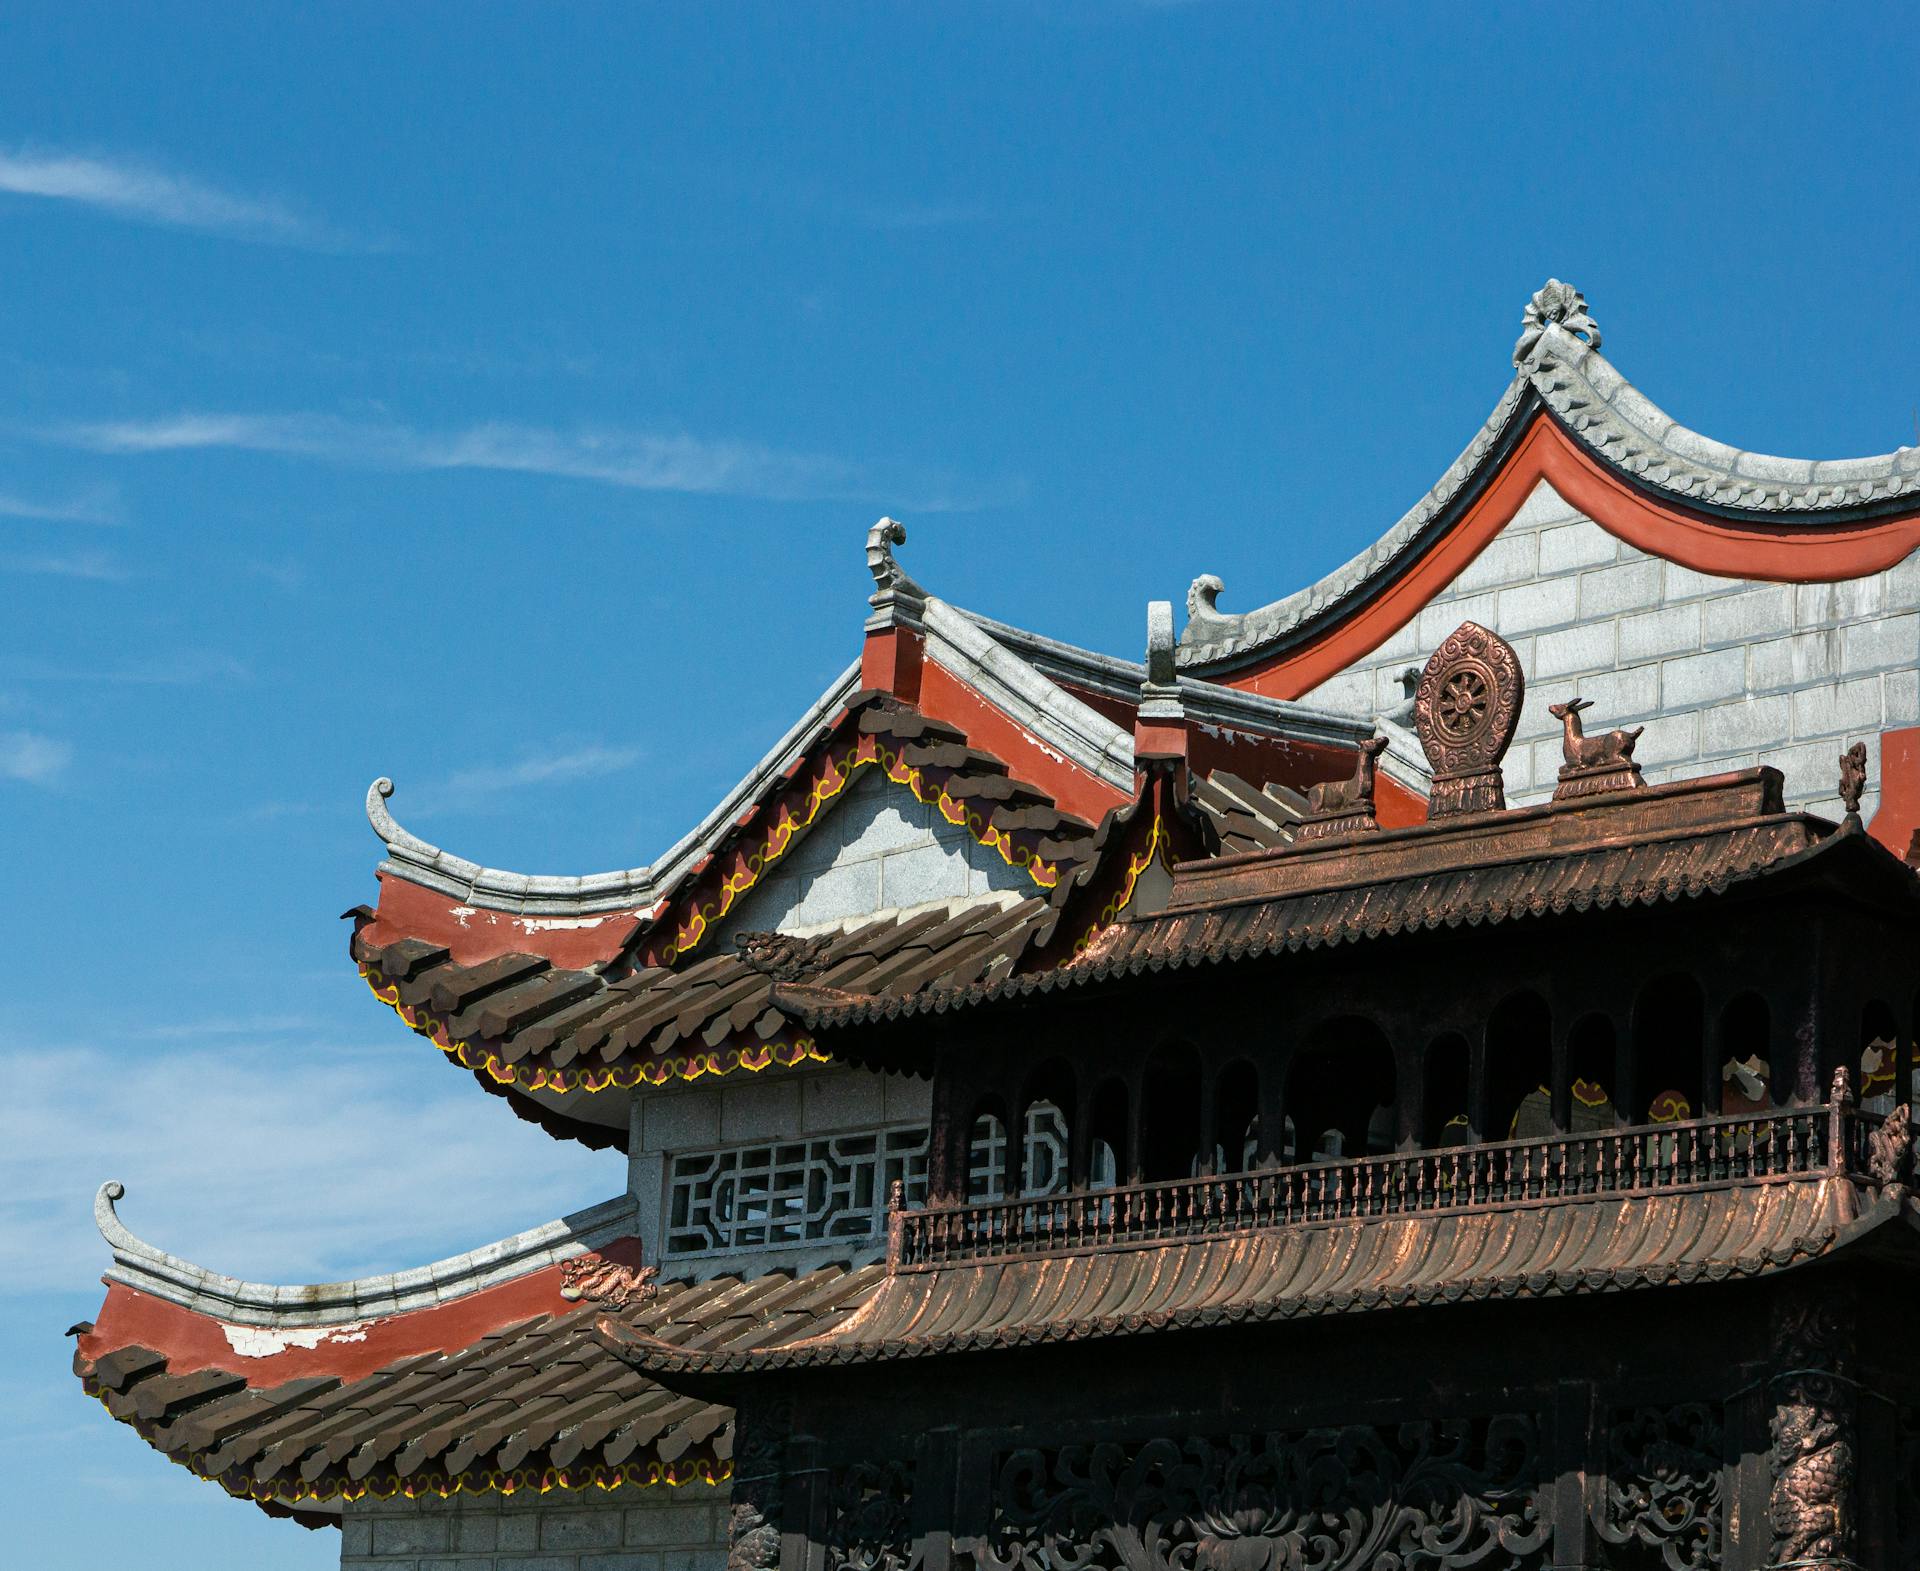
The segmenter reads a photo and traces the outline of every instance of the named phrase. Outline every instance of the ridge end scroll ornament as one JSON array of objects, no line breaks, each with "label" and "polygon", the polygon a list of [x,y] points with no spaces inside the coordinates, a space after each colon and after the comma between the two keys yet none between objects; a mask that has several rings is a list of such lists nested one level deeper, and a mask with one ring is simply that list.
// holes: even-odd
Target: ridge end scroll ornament
[{"label": "ridge end scroll ornament", "polygon": [[1428,809],[1428,819],[1503,810],[1506,805],[1501,764],[1517,728],[1526,686],[1514,649],[1490,630],[1468,620],[1442,641],[1423,669],[1415,697],[1415,726],[1434,776]]}]

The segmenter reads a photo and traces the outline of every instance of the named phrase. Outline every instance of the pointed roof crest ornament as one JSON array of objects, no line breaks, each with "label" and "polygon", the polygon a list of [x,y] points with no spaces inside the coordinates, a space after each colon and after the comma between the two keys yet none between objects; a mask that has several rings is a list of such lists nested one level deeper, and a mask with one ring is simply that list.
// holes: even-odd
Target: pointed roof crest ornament
[{"label": "pointed roof crest ornament", "polygon": [[866,541],[867,564],[877,587],[869,602],[875,611],[868,621],[869,627],[899,623],[918,628],[926,604],[927,592],[898,564],[892,548],[906,543],[907,533],[905,525],[890,517],[883,517],[868,530]]},{"label": "pointed roof crest ornament", "polygon": [[1867,783],[1867,751],[1864,742],[1855,741],[1839,758],[1840,770],[1838,791],[1847,819],[1858,823],[1860,802]]},{"label": "pointed roof crest ornament", "polygon": [[1550,326],[1559,326],[1594,349],[1600,348],[1602,341],[1600,329],[1589,313],[1582,291],[1551,277],[1531,298],[1523,313],[1523,330],[1514,348],[1513,359],[1516,366],[1524,364]]},{"label": "pointed roof crest ornament", "polygon": [[1415,726],[1434,775],[1428,810],[1429,820],[1461,814],[1497,811],[1506,807],[1501,762],[1515,734],[1525,689],[1523,674],[1513,648],[1490,630],[1468,620],[1439,645],[1422,672],[1415,700]]}]

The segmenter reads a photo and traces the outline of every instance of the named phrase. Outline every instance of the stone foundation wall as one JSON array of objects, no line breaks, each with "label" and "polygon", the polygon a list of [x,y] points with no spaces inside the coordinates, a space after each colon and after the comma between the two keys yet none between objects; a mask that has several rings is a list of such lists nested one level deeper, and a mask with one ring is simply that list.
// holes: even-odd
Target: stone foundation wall
[{"label": "stone foundation wall", "polygon": [[1868,745],[1870,785],[1862,810],[1869,819],[1877,803],[1879,733],[1920,720],[1920,554],[1871,577],[1830,584],[1796,586],[1713,577],[1652,557],[1616,539],[1571,507],[1543,481],[1509,525],[1410,625],[1346,671],[1302,696],[1305,702],[1359,714],[1391,712],[1406,700],[1400,673],[1421,663],[1462,620],[1475,620],[1513,643],[1529,684],[1517,737],[1505,763],[1507,798],[1518,805],[1550,795],[1561,763],[1561,729],[1547,705],[1577,695],[1595,701],[1585,720],[1594,731],[1645,725],[1636,755],[1650,783],[1767,763],[1783,769],[1788,804],[1839,817],[1837,755],[1855,739]]},{"label": "stone foundation wall", "polygon": [[726,1559],[728,1489],[703,1485],[661,1486],[645,1489],[470,1496],[347,1503],[343,1518],[341,1571],[723,1571]]}]

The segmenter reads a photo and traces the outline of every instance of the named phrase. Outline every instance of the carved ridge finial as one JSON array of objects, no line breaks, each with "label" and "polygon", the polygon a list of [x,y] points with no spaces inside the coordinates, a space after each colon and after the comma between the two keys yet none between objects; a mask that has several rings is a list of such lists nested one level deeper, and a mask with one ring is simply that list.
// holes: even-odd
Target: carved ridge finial
[{"label": "carved ridge finial", "polygon": [[877,587],[869,602],[881,622],[900,621],[916,626],[925,604],[926,592],[899,564],[892,548],[905,544],[908,535],[904,524],[890,517],[882,517],[867,531],[866,546],[867,565]]},{"label": "carved ridge finial", "polygon": [[392,778],[382,776],[372,782],[366,794],[365,809],[371,827],[389,850],[411,853],[416,860],[431,860],[442,855],[439,848],[407,830],[397,822],[387,805],[396,788]]},{"label": "carved ridge finial", "polygon": [[1192,580],[1187,594],[1186,605],[1190,637],[1196,623],[1204,629],[1208,624],[1226,622],[1232,619],[1217,610],[1217,599],[1225,587],[1222,579],[1215,574],[1205,573]]},{"label": "carved ridge finial", "polygon": [[868,565],[877,587],[884,589],[892,587],[906,577],[893,554],[893,547],[905,544],[908,537],[905,525],[892,518],[883,516],[868,530],[866,548]]},{"label": "carved ridge finial", "polygon": [[125,1185],[119,1180],[110,1180],[100,1185],[94,1201],[94,1216],[97,1229],[110,1246],[121,1249],[145,1247],[117,1217],[116,1202],[126,1194]]},{"label": "carved ridge finial", "polygon": [[1860,802],[1867,783],[1867,750],[1864,742],[1856,741],[1839,757],[1840,772],[1838,791],[1848,820],[1858,822]]},{"label": "carved ridge finial", "polygon": [[1600,349],[1602,338],[1600,329],[1590,314],[1583,294],[1576,288],[1555,278],[1551,278],[1532,296],[1523,312],[1523,328],[1512,353],[1515,366],[1524,364],[1551,327],[1558,327],[1583,340],[1589,348]]},{"label": "carved ridge finial", "polygon": [[1175,683],[1173,613],[1170,601],[1151,601],[1147,607],[1146,678],[1149,684],[1164,686]]}]

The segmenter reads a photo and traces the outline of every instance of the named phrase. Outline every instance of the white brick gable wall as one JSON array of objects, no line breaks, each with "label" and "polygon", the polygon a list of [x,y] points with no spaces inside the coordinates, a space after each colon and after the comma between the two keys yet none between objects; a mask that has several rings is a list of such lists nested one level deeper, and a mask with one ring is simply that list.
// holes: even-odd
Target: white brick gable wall
[{"label": "white brick gable wall", "polygon": [[1878,737],[1881,730],[1920,723],[1920,554],[1869,578],[1801,587],[1713,577],[1652,557],[1608,534],[1542,482],[1510,524],[1413,622],[1357,664],[1303,696],[1305,702],[1357,713],[1390,712],[1407,701],[1401,672],[1420,663],[1464,619],[1490,626],[1513,644],[1529,681],[1520,726],[1504,770],[1511,803],[1541,801],[1552,791],[1561,759],[1561,727],[1547,707],[1577,694],[1595,702],[1585,719],[1593,730],[1646,725],[1636,754],[1650,783],[1766,763],[1785,772],[1787,803],[1838,817],[1838,754],[1854,739],[1868,743],[1870,780],[1862,811],[1869,819],[1878,800]]},{"label": "white brick gable wall", "polygon": [[864,771],[806,835],[724,920],[729,941],[734,932],[802,929],[998,891],[1039,893],[1030,876],[978,842],[965,828],[948,824],[935,807],[922,803],[908,790],[871,769]]}]

